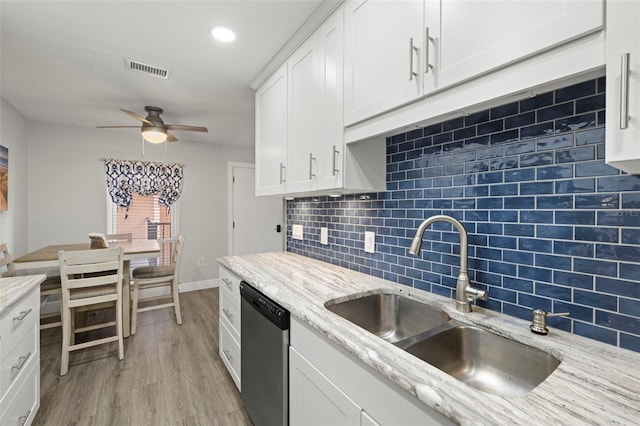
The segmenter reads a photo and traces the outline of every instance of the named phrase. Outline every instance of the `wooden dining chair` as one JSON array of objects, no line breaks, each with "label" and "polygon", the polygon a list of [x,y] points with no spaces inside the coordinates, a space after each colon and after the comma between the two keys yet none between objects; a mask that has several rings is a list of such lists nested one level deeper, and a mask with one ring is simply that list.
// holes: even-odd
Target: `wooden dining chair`
[{"label": "wooden dining chair", "polygon": [[[47,278],[40,284],[40,292],[41,298],[48,298],[53,295],[57,296],[59,302],[61,303],[61,280],[59,276],[55,275],[47,275]],[[15,268],[13,264],[13,258],[8,249],[7,244],[3,243],[0,246],[0,267],[0,277],[11,277],[16,276]],[[41,309],[40,320],[40,330],[42,330],[62,326],[61,315],[61,311],[59,308],[57,312],[43,312]],[[59,317],[60,320],[52,322],[47,322],[46,319]]]},{"label": "wooden dining chair", "polygon": [[[136,334],[137,318],[138,312],[142,312],[169,307],[174,307],[175,315],[177,324],[182,324],[181,312],[179,298],[179,273],[180,263],[184,241],[184,236],[178,236],[175,241],[172,253],[170,266],[147,266],[135,268],[132,272],[133,288],[131,323],[131,335]],[[160,287],[165,287],[170,286],[170,294],[147,298],[140,300],[139,295],[141,289]],[[171,302],[160,304],[151,305],[139,308],[139,302],[146,302],[165,299],[171,298]]]},{"label": "wooden dining chair", "polygon": [[[74,251],[62,251],[58,253],[62,286],[62,350],[60,375],[65,375],[68,371],[70,352],[116,341],[118,342],[118,359],[124,359],[122,312],[123,248],[118,248],[98,249]],[[115,302],[115,321],[75,328],[75,314],[80,311],[98,309],[112,306]],[[116,330],[114,335],[76,344],[74,334],[114,326]]]}]

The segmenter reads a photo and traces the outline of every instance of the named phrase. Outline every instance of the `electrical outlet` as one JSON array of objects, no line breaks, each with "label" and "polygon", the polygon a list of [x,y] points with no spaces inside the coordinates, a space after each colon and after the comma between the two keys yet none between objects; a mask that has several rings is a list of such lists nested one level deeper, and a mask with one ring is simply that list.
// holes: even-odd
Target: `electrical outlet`
[{"label": "electrical outlet", "polygon": [[375,253],[375,232],[366,231],[365,234],[364,247],[364,251],[370,253]]},{"label": "electrical outlet", "polygon": [[320,243],[324,245],[328,245],[328,228],[326,227],[321,227],[320,238]]},{"label": "electrical outlet", "polygon": [[205,266],[205,261],[204,257],[200,257],[197,262],[198,266],[203,267]]},{"label": "electrical outlet", "polygon": [[303,225],[292,225],[292,238],[296,240],[303,240]]}]

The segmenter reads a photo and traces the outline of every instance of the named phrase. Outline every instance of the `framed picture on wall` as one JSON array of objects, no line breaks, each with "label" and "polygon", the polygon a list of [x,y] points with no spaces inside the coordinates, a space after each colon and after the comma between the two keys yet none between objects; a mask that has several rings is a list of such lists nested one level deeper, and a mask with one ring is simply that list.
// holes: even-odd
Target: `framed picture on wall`
[{"label": "framed picture on wall", "polygon": [[8,149],[0,144],[0,211],[4,211],[8,209],[8,181],[9,177],[8,172]]}]

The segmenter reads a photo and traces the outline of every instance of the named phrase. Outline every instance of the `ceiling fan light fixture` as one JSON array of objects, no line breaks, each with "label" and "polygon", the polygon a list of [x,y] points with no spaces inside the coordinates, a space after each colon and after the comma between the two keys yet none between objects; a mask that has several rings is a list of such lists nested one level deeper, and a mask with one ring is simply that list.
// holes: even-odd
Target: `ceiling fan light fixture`
[{"label": "ceiling fan light fixture", "polygon": [[165,142],[167,138],[167,134],[165,130],[161,128],[151,127],[143,127],[142,131],[142,135],[145,140],[151,143],[158,144]]},{"label": "ceiling fan light fixture", "polygon": [[211,36],[215,39],[222,42],[231,42],[235,40],[236,36],[234,32],[230,29],[226,27],[221,26],[211,27],[210,32]]}]

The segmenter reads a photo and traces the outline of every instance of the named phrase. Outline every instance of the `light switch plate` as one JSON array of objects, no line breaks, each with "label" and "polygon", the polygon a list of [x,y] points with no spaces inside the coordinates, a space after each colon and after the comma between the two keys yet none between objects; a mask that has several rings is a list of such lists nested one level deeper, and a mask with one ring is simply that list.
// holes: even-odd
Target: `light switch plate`
[{"label": "light switch plate", "polygon": [[375,232],[365,231],[364,251],[370,253],[375,253]]},{"label": "light switch plate", "polygon": [[321,227],[320,232],[320,240],[321,244],[326,245],[328,245],[328,228],[326,227]]},{"label": "light switch plate", "polygon": [[292,225],[292,238],[296,240],[303,240],[303,225]]}]

